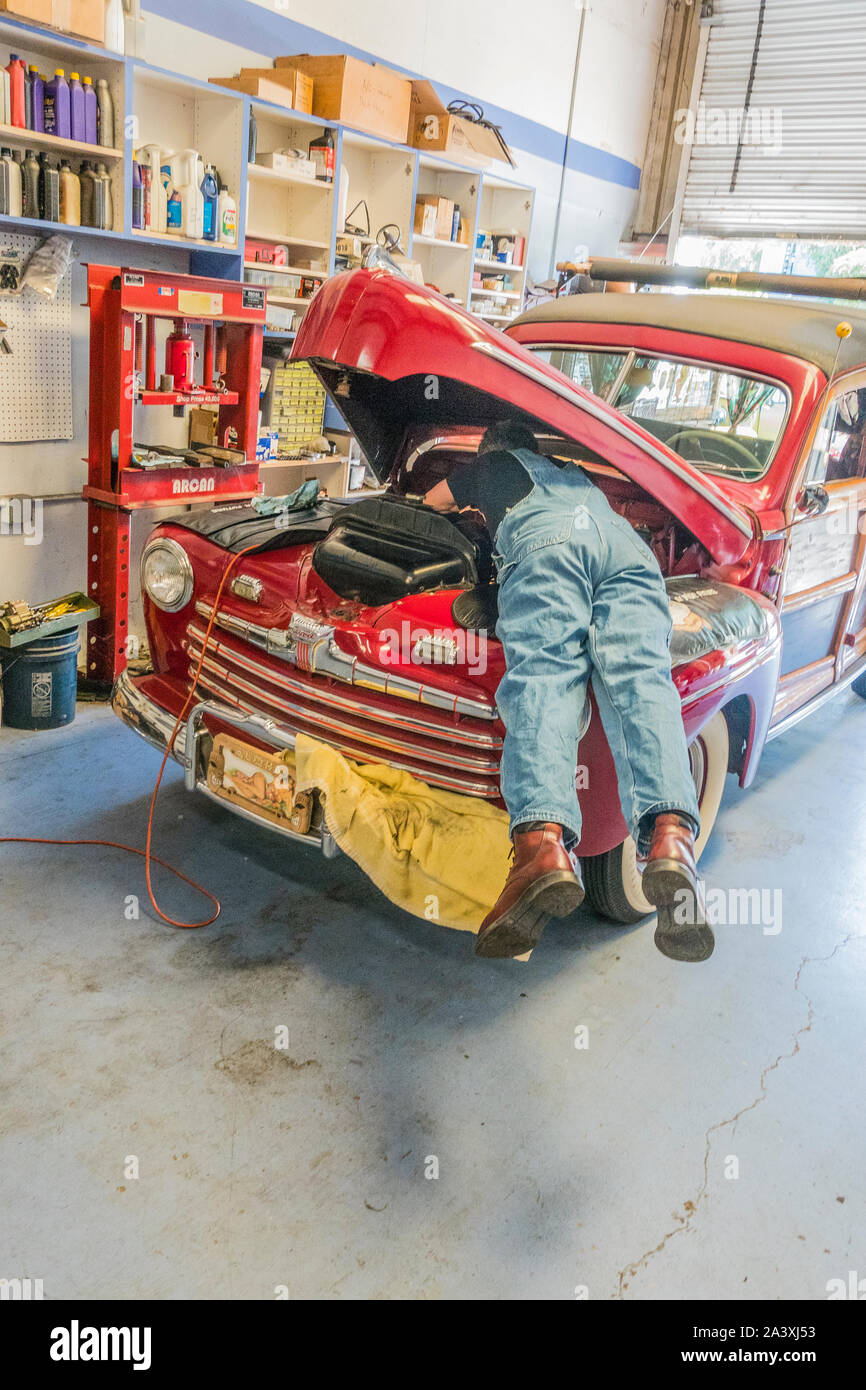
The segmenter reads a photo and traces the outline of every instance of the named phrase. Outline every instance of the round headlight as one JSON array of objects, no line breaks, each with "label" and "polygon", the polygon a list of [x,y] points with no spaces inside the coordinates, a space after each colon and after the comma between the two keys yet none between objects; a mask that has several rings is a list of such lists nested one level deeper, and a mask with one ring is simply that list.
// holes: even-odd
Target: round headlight
[{"label": "round headlight", "polygon": [[164,611],[175,612],[185,606],[193,593],[193,572],[188,556],[182,547],[171,539],[159,538],[149,543],[143,552],[141,567],[141,581],[143,589],[158,608]]}]

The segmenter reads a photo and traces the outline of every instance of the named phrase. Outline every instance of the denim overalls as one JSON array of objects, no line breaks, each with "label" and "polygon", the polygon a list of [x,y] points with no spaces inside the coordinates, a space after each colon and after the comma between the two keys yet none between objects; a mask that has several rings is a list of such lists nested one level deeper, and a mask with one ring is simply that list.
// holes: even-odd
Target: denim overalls
[{"label": "denim overalls", "polygon": [[690,771],[679,697],[671,679],[669,645],[672,624],[664,582],[652,552],[579,467],[569,464],[562,468],[530,450],[513,451],[532,479],[533,490],[504,516],[493,543],[499,582],[499,615],[496,632],[503,645],[506,669],[495,698],[507,731],[501,764],[501,785],[512,828],[528,821],[556,822],[578,839],[582,823],[575,786],[580,721],[590,677],[616,770],[623,815],[643,854],[648,848],[654,814],[678,809],[700,823],[695,788]]}]

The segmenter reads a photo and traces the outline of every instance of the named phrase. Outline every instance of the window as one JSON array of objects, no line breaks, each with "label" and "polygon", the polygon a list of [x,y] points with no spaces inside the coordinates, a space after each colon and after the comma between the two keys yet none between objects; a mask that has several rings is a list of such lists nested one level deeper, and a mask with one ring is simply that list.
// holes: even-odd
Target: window
[{"label": "window", "polygon": [[819,426],[812,449],[806,476],[809,483],[828,483],[866,477],[866,386],[842,393],[831,402]]},{"label": "window", "polygon": [[605,399],[616,381],[627,359],[627,352],[590,351],[583,349],[558,349],[547,348],[537,351],[540,357],[582,387]]},{"label": "window", "polygon": [[758,479],[767,469],[787,414],[787,395],[781,387],[717,368],[642,355],[634,357],[613,404],[682,456],[706,472],[746,480]]}]

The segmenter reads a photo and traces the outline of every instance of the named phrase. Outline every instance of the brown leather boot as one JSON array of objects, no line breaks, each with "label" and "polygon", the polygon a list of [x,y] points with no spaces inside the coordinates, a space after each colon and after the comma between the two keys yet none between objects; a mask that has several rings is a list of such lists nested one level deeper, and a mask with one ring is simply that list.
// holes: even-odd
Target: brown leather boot
[{"label": "brown leather boot", "polygon": [[658,918],[654,939],[657,948],[669,958],[686,962],[698,962],[708,959],[714,948],[714,935],[706,920],[703,896],[697,877],[693,831],[690,822],[676,813],[662,813],[655,818],[650,848],[641,883],[644,896],[657,907]]},{"label": "brown leather boot", "polygon": [[579,906],[585,894],[575,861],[565,849],[562,839],[562,826],[545,822],[536,828],[516,829],[513,836],[513,864],[500,897],[480,926],[474,954],[486,957],[511,957],[521,955],[534,947],[550,917],[566,917]]}]

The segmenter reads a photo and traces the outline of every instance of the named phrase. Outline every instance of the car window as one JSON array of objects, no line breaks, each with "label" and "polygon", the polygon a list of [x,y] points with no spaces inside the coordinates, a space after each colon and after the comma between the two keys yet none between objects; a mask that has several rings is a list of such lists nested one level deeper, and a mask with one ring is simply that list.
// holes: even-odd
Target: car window
[{"label": "car window", "polygon": [[751,480],[761,477],[770,463],[787,414],[787,396],[782,387],[717,368],[640,354],[633,361],[613,403],[682,456],[707,473]]},{"label": "car window", "polygon": [[828,483],[866,477],[866,386],[844,392],[832,400],[825,413],[815,437],[807,471],[807,482]]},{"label": "car window", "polygon": [[626,362],[627,354],[623,352],[591,351],[583,349],[561,349],[546,348],[537,350],[540,357],[584,388],[606,399]]}]

